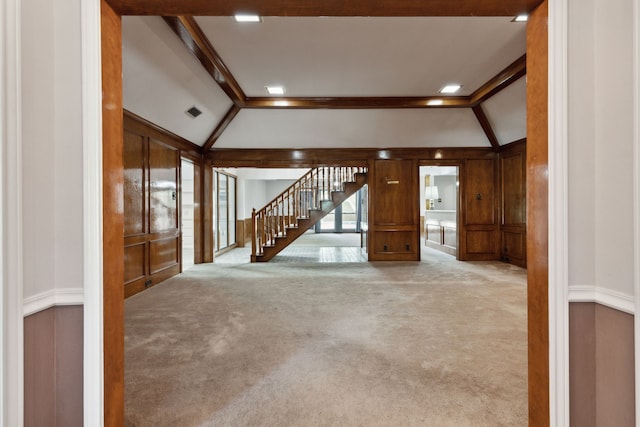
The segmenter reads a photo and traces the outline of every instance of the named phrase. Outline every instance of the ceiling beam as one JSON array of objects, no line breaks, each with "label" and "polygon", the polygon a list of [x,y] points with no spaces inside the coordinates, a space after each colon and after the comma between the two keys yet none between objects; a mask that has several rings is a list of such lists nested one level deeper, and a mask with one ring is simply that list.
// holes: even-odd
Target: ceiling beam
[{"label": "ceiling beam", "polygon": [[474,113],[486,136],[494,150],[500,150],[500,144],[484,111],[480,105],[478,105],[471,108]]},{"label": "ceiling beam", "polygon": [[387,0],[380,1],[362,0],[304,0],[244,0],[240,1],[216,0],[108,0],[109,5],[121,15],[150,15],[173,16],[185,15],[216,16],[231,16],[239,12],[254,13],[264,16],[513,16],[531,11],[540,4],[542,0]]},{"label": "ceiling beam", "polygon": [[[440,108],[453,107],[457,108],[472,107],[470,97],[462,96],[454,96],[442,97],[429,96],[425,97],[277,97],[247,97],[244,108],[269,108],[292,109],[383,109],[406,108]],[[428,105],[431,100],[442,100],[442,105]]]},{"label": "ceiling beam", "polygon": [[176,17],[164,16],[164,20],[180,39],[191,53],[195,56],[206,70],[237,107],[242,107],[246,96],[235,78],[219,56],[206,36],[193,17],[187,16],[180,16]]},{"label": "ceiling beam", "polygon": [[202,149],[203,153],[207,153],[212,147],[241,109],[236,104],[232,104],[232,105],[225,115],[204,144]]},{"label": "ceiling beam", "polygon": [[434,162],[465,159],[495,158],[496,152],[491,148],[400,148],[378,149],[371,148],[291,149],[213,149],[204,154],[205,160],[215,167],[263,167],[267,168],[278,167],[308,167],[342,165],[347,166],[367,166],[370,159],[404,159],[429,160]]},{"label": "ceiling beam", "polygon": [[477,105],[485,101],[522,77],[526,74],[526,53],[504,69],[474,92],[470,97],[470,100],[473,105]]}]

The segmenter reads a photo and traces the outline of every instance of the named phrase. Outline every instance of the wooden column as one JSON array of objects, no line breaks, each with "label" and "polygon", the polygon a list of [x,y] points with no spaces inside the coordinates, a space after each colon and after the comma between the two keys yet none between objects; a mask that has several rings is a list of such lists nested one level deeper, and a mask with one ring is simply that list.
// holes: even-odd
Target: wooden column
[{"label": "wooden column", "polygon": [[527,151],[526,156],[527,180],[527,214],[528,304],[529,418],[529,425],[539,427],[549,426],[550,421],[549,402],[549,334],[548,311],[548,115],[547,103],[548,99],[548,5],[546,0],[530,14],[527,26]]}]

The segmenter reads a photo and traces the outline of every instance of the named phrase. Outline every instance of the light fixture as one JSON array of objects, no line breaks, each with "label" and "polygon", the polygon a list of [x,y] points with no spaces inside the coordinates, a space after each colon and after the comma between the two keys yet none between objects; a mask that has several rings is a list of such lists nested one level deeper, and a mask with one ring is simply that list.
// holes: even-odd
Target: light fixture
[{"label": "light fixture", "polygon": [[451,94],[455,93],[461,89],[462,85],[458,84],[448,84],[441,88],[439,92],[445,94]]},{"label": "light fixture", "polygon": [[271,95],[284,95],[285,92],[284,87],[280,86],[265,86],[266,91]]},{"label": "light fixture", "polygon": [[441,99],[431,99],[433,100],[429,100],[427,103],[428,106],[439,106],[443,105],[443,100]]},{"label": "light fixture", "polygon": [[528,18],[528,15],[524,14],[522,14],[517,16],[511,21],[514,22],[527,22]]},{"label": "light fixture", "polygon": [[257,15],[247,14],[235,14],[234,17],[235,21],[239,23],[257,23],[262,22],[262,21],[261,17]]},{"label": "light fixture", "polygon": [[427,209],[429,210],[433,210],[434,208],[434,200],[438,199],[438,202],[441,202],[441,198],[440,200],[438,192],[438,187],[436,186],[428,186],[426,187],[425,188],[425,198],[427,202]]}]

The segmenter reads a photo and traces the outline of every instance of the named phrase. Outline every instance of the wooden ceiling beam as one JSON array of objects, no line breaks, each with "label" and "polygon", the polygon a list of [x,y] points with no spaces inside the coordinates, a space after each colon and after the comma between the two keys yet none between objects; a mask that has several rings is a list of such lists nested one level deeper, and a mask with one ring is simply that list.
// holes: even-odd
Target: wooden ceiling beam
[{"label": "wooden ceiling beam", "polygon": [[369,160],[378,159],[408,159],[442,161],[476,158],[493,158],[497,152],[491,148],[400,148],[378,149],[371,148],[293,149],[213,149],[204,154],[205,160],[215,167],[258,167],[271,168],[332,166],[336,165],[353,166],[367,166]]},{"label": "wooden ceiling beam", "polygon": [[224,63],[202,30],[193,17],[189,16],[163,16],[164,20],[180,39],[191,53],[195,56],[210,75],[232,101],[236,106],[243,107],[246,96],[233,75]]},{"label": "wooden ceiling beam", "polygon": [[474,92],[470,97],[470,100],[473,105],[478,105],[507,87],[525,75],[526,75],[526,53],[504,69]]},{"label": "wooden ceiling beam", "polygon": [[[445,108],[450,107],[457,108],[472,107],[470,97],[462,96],[434,97],[277,97],[248,97],[243,107],[248,108],[269,108],[292,109],[384,109],[407,108]],[[442,100],[442,105],[429,105],[429,102],[435,100]]]},{"label": "wooden ceiling beam", "polygon": [[240,107],[236,104],[232,104],[230,108],[204,144],[202,149],[203,153],[207,153],[212,147],[238,113],[240,111]]},{"label": "wooden ceiling beam", "polygon": [[498,140],[488,119],[481,106],[477,105],[472,108],[472,110],[476,117],[484,132],[492,147],[496,151],[500,149],[500,145]]},{"label": "wooden ceiling beam", "polygon": [[386,0],[375,2],[368,0],[304,0],[245,0],[239,1],[217,0],[110,0],[107,2],[121,15],[149,15],[172,16],[188,15],[203,16],[231,16],[239,12],[254,13],[264,16],[432,16],[513,16],[531,11],[540,4],[543,0],[430,0],[426,1],[406,0]]}]

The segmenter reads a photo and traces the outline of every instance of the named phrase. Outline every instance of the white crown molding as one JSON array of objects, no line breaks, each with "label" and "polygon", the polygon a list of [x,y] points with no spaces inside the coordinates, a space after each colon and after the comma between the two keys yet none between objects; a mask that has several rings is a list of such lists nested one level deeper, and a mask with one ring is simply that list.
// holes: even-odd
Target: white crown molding
[{"label": "white crown molding", "polygon": [[630,314],[634,315],[636,308],[636,304],[633,295],[631,295],[601,287],[594,286],[572,285],[569,288],[569,303],[584,302],[596,303],[610,308]]},{"label": "white crown molding", "polygon": [[26,317],[55,306],[76,305],[84,305],[84,290],[81,288],[65,288],[63,289],[52,289],[24,299],[23,316]]}]

